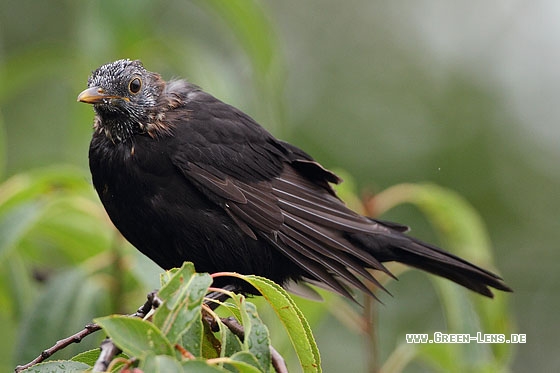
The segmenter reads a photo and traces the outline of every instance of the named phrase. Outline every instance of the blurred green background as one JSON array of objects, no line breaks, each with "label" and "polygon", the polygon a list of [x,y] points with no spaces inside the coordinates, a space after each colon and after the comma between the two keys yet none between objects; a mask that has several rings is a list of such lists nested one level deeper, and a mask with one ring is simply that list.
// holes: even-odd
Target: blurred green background
[{"label": "blurred green background", "polygon": [[[90,72],[101,64],[121,58],[141,59],[148,70],[160,72],[166,79],[183,76],[223,100],[246,111],[277,136],[303,148],[328,168],[341,169],[351,175],[358,192],[371,195],[397,183],[431,182],[458,192],[476,208],[486,224],[495,253],[494,264],[516,293],[508,296],[516,320],[515,332],[527,334],[527,344],[514,346],[510,364],[511,371],[554,371],[560,364],[558,350],[560,291],[559,250],[560,172],[560,106],[557,86],[560,81],[560,8],[552,1],[462,2],[427,0],[406,3],[367,0],[251,1],[218,0],[164,1],[131,0],[117,1],[8,0],[0,3],[0,205],[0,265],[0,321],[4,336],[0,341],[0,370],[9,370],[49,345],[30,346],[21,342],[32,324],[43,326],[46,338],[54,343],[57,330],[66,336],[106,310],[132,312],[142,301],[145,290],[157,285],[157,267],[135,256],[115,235],[88,183],[87,156],[93,114],[90,106],[76,103],[76,96],[85,86]],[[380,353],[383,358],[410,332],[424,333],[442,320],[428,277],[409,271],[389,287],[394,297],[384,296],[378,311]],[[364,371],[367,360],[362,338],[321,307],[313,317],[326,372]],[[415,236],[438,242],[435,234],[417,209],[402,205],[383,216],[413,226]],[[137,290],[127,299],[106,296],[104,284],[113,288],[122,261],[111,260],[111,254],[134,261],[137,277],[126,278],[117,285]],[[67,285],[83,281],[90,284],[54,309],[38,300],[56,295],[52,281]],[[431,371],[419,362],[406,368],[407,372]],[[53,315],[63,315],[65,329],[48,320]],[[19,192],[19,200],[33,201],[14,208],[9,202]],[[87,261],[86,273],[68,270]],[[38,228],[29,223],[43,218]]]}]

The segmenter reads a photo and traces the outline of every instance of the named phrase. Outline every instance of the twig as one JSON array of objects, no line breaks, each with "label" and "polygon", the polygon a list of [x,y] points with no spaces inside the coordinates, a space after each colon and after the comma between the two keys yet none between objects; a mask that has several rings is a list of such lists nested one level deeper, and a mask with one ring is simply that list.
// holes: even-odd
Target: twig
[{"label": "twig", "polygon": [[272,346],[270,346],[271,359],[272,365],[277,373],[288,373],[287,365],[286,364],[284,359],[280,353]]},{"label": "twig", "polygon": [[43,351],[42,351],[40,355],[30,362],[24,365],[20,365],[15,368],[16,373],[28,368],[45,360],[51,356],[58,351],[63,349],[71,344],[81,342],[82,339],[91,334],[101,329],[101,327],[96,324],[91,324],[85,325],[84,329],[75,334],[63,339],[58,341],[51,347]]},{"label": "twig", "polygon": [[116,355],[118,355],[121,351],[112,341],[110,338],[105,338],[107,339],[103,340],[100,346],[100,353],[93,367],[92,372],[105,372]]},{"label": "twig", "polygon": [[239,323],[235,317],[231,316],[226,318],[221,318],[222,323],[228,327],[228,329],[242,341],[243,341],[245,336],[244,333],[244,327]]},{"label": "twig", "polygon": [[130,315],[132,317],[145,318],[152,309],[156,309],[157,308],[161,305],[162,301],[157,295],[158,290],[153,290],[153,291],[147,294],[147,300],[134,314]]},{"label": "twig", "polygon": [[[82,330],[66,338],[59,340],[51,347],[41,352],[41,354],[25,365],[18,365],[15,369],[16,373],[20,372],[32,366],[42,362],[49,358],[55,353],[74,343],[80,343],[82,339],[95,332],[101,329],[99,325],[92,323],[86,325]],[[143,318],[148,314],[153,307],[157,308],[161,304],[161,300],[157,296],[157,291],[153,291],[148,294],[146,302],[133,314],[128,316]],[[108,351],[112,351],[113,349],[109,350],[109,346],[103,346],[109,343],[107,340],[102,341],[100,359],[104,352],[104,348]],[[105,359],[108,355],[104,355]]]}]

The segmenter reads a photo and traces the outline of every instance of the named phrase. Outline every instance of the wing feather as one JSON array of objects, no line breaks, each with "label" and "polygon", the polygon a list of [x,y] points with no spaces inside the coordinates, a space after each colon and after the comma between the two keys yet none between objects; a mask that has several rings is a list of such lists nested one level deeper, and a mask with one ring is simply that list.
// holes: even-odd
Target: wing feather
[{"label": "wing feather", "polygon": [[335,291],[345,296],[351,297],[343,283],[349,284],[368,294],[374,295],[358,276],[386,291],[382,285],[364,266],[390,273],[375,257],[348,240],[345,236],[345,232],[370,233],[376,229],[384,229],[377,222],[363,217],[348,209],[335,195],[305,178],[287,163],[282,174],[270,181],[244,182],[218,172],[209,167],[188,162],[187,167],[182,167],[183,173],[194,181],[213,200],[223,201],[220,204],[240,229],[252,239],[265,239],[305,271],[307,278],[322,281]]},{"label": "wing feather", "polygon": [[282,245],[275,240],[270,238],[267,238],[270,243],[295,263],[309,275],[305,276],[320,281],[321,281],[328,286],[331,290],[351,299],[354,299],[351,293],[338,281],[320,264],[314,261],[310,258],[295,250],[289,245]]},{"label": "wing feather", "polygon": [[385,267],[376,259],[370,254],[365,251],[356,248],[338,232],[324,228],[316,224],[299,219],[295,216],[287,212],[284,212],[285,224],[305,234],[328,246],[332,249],[340,250],[356,257],[375,269],[386,271]]},{"label": "wing feather", "polygon": [[306,251],[311,252],[313,251],[323,256],[333,259],[340,263],[345,267],[351,269],[386,292],[389,293],[378,280],[357,261],[350,256],[342,252],[334,252],[329,250],[319,243],[309,237],[304,235],[296,230],[293,229],[288,226],[284,226],[282,229],[282,233],[301,245],[306,247]]},{"label": "wing feather", "polygon": [[245,195],[233,184],[229,178],[221,178],[194,163],[188,162],[189,163],[180,166],[181,171],[195,181],[206,188],[211,192],[224,199],[243,204],[247,202]]},{"label": "wing feather", "polygon": [[278,236],[280,240],[297,252],[304,255],[306,257],[321,265],[332,278],[334,274],[345,280],[350,284],[367,294],[375,297],[372,291],[368,288],[353,274],[342,264],[328,257],[320,255],[292,237],[282,232]]}]

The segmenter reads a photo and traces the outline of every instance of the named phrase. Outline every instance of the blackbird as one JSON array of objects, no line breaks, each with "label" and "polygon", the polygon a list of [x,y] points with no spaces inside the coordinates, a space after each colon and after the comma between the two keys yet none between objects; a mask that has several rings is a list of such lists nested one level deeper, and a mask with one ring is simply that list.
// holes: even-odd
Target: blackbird
[{"label": "blackbird", "polygon": [[[405,234],[407,226],[365,217],[349,209],[337,196],[331,185],[340,183],[341,179],[298,148],[275,138],[248,115],[221,101],[185,80],[164,81],[159,74],[147,71],[140,61],[120,60],[98,67],[88,80],[88,88],[79,94],[78,101],[92,104],[95,112],[93,136],[89,151],[89,162],[94,186],[112,222],[129,242],[164,269],[181,266],[184,261],[192,261],[199,272],[231,271],[262,276],[290,288],[295,284],[317,284],[352,299],[351,287],[372,295],[368,282],[383,288],[374,275],[376,270],[393,276],[382,263],[395,261],[442,276],[483,295],[493,297],[490,287],[505,291],[512,291],[500,277],[441,249]],[[215,286],[225,286],[250,295],[256,290],[244,282],[218,277]]]}]

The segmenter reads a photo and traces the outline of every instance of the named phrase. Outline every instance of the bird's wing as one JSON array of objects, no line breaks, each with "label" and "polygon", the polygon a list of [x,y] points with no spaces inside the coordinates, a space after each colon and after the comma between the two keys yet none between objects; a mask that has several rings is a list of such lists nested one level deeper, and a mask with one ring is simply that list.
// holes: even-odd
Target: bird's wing
[{"label": "bird's wing", "polygon": [[[222,171],[215,170],[212,166],[183,161],[175,163],[184,175],[192,182],[211,200],[223,208],[240,229],[252,239],[267,241],[298,265],[306,274],[307,279],[324,283],[333,290],[346,296],[351,297],[344,284],[350,284],[370,294],[372,293],[359,278],[360,276],[380,286],[378,282],[364,267],[372,268],[388,272],[384,266],[372,255],[354,244],[346,236],[346,232],[375,233],[389,230],[376,222],[361,216],[348,209],[331,191],[314,182],[297,170],[298,167],[309,168],[311,164],[299,165],[298,161],[286,162],[284,168],[279,175],[269,180],[251,181],[242,181]],[[315,169],[314,173],[321,173],[321,169]]]},{"label": "bird's wing", "polygon": [[369,253],[357,247],[345,237],[345,232],[359,232],[371,234],[379,226],[375,222],[357,215],[345,207],[340,200],[321,187],[308,180],[288,163],[280,175],[268,181],[244,182],[227,175],[217,175],[203,166],[192,163],[183,163],[180,168],[184,175],[196,185],[209,198],[221,206],[243,232],[253,239],[266,240],[301,267],[309,279],[323,282],[336,291],[349,297],[348,292],[339,280],[343,280],[370,294],[366,286],[356,277],[357,273],[380,286],[371,274],[362,268],[368,267],[386,271],[385,267]]},{"label": "bird's wing", "polygon": [[329,183],[337,183],[341,180],[333,173],[325,169],[298,148],[277,140],[242,112],[200,92],[202,97],[188,104],[189,118],[180,118],[184,123],[175,127],[177,131],[186,131],[176,137],[186,140],[175,151],[172,160],[176,167],[209,199],[221,207],[244,233],[253,239],[267,241],[300,267],[309,280],[321,282],[343,295],[351,297],[344,284],[350,284],[370,294],[372,293],[359,278],[364,278],[381,286],[364,267],[388,271],[374,256],[348,240],[347,233],[360,233],[390,232],[388,228],[377,222],[359,215],[347,208],[335,194]]}]

